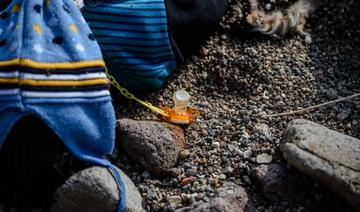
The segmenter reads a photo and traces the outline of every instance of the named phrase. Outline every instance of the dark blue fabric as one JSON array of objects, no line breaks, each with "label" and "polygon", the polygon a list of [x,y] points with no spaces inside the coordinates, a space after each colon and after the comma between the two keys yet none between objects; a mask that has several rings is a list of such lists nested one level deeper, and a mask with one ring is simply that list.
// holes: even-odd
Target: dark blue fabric
[{"label": "dark blue fabric", "polygon": [[133,91],[144,91],[157,89],[161,88],[166,79],[176,67],[176,60],[170,43],[168,30],[167,13],[165,6],[164,0],[149,1],[147,0],[125,0],[101,1],[87,0],[82,11],[85,19],[88,23],[96,38],[100,46],[106,61],[110,73],[124,86]]},{"label": "dark blue fabric", "polygon": [[8,103],[4,101],[0,102],[1,105],[6,105],[7,107],[3,109],[0,108],[0,146],[6,135],[18,119],[26,115],[33,115],[38,117],[44,121],[58,136],[75,156],[81,159],[92,162],[98,163],[103,160],[104,155],[112,152],[114,146],[115,132],[115,116],[111,102],[102,99],[102,101],[93,103],[87,102],[74,104],[72,103],[58,103],[58,102],[42,104],[36,103],[26,103],[11,101]]}]

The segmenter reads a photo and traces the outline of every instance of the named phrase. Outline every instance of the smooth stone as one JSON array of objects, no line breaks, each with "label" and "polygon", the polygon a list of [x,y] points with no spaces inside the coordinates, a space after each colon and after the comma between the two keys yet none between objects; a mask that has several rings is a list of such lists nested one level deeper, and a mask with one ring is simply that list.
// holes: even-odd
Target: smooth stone
[{"label": "smooth stone", "polygon": [[171,208],[175,209],[179,207],[180,206],[182,202],[182,198],[179,196],[167,196],[167,200]]},{"label": "smooth stone", "polygon": [[256,162],[259,164],[266,164],[271,162],[272,160],[272,156],[265,153],[263,153],[256,156]]},{"label": "smooth stone", "polygon": [[252,150],[250,149],[246,150],[243,152],[243,157],[246,159],[250,158],[252,154]]},{"label": "smooth stone", "polygon": [[350,203],[355,208],[360,209],[360,140],[334,131],[316,123],[302,119],[298,119],[290,122],[284,134],[283,138],[286,143],[281,148],[284,158],[292,165],[307,175],[329,187]]},{"label": "smooth stone", "polygon": [[[81,171],[75,174],[65,181],[65,182],[56,192],[54,198],[54,203],[52,207],[52,212],[80,212],[78,211],[96,212],[100,211],[105,212],[111,212],[115,211],[118,205],[119,195],[118,187],[115,180],[110,172],[107,168],[99,167],[93,167]],[[126,195],[126,212],[141,212],[145,210],[142,207],[142,197],[128,176],[120,170],[121,177],[125,185]]]}]

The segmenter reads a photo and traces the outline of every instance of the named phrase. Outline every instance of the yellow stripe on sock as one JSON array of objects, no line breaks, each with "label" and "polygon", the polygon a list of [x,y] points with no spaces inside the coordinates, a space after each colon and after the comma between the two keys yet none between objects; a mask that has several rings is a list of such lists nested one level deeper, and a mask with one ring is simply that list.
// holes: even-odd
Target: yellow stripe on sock
[{"label": "yellow stripe on sock", "polygon": [[54,63],[42,63],[27,59],[11,59],[13,60],[4,61],[0,61],[0,67],[13,66],[23,66],[38,69],[77,69],[82,68],[101,67],[105,67],[105,64],[103,60],[84,61],[74,62]]},{"label": "yellow stripe on sock", "polygon": [[80,80],[31,80],[27,79],[9,78],[0,78],[0,85],[1,83],[8,84],[15,84],[31,86],[40,86],[38,87],[47,86],[51,87],[72,86],[88,86],[101,85],[105,85],[109,83],[109,80],[105,78],[98,79]]}]

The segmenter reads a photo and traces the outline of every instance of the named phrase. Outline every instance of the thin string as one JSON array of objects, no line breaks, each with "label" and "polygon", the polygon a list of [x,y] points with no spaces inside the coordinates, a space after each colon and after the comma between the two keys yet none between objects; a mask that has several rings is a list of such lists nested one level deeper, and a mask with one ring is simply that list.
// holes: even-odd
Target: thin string
[{"label": "thin string", "polygon": [[121,86],[117,81],[109,72],[107,68],[105,72],[112,85],[124,96],[129,99],[133,100],[144,106],[152,111],[161,115],[165,117],[168,117],[168,114],[163,110],[157,107],[146,101],[144,101],[138,98],[127,90],[127,89]]},{"label": "thin string", "polygon": [[264,118],[277,117],[291,115],[303,113],[312,110],[329,105],[344,101],[352,99],[357,97],[360,96],[360,93],[357,93],[346,97],[342,97],[335,100],[330,101],[323,103],[315,105],[302,109],[294,111],[290,111],[282,113],[272,114],[265,115],[263,116]]}]

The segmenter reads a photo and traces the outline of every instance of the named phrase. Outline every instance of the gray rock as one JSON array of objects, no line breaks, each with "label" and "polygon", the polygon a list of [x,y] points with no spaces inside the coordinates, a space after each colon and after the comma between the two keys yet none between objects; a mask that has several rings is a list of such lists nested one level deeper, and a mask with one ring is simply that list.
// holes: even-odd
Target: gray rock
[{"label": "gray rock", "polygon": [[288,126],[285,132],[284,137],[285,144],[281,148],[285,159],[292,165],[301,171],[326,185],[332,189],[356,208],[360,210],[360,140],[328,129],[325,127],[310,121],[299,119],[291,122]]},{"label": "gray rock", "polygon": [[256,162],[259,164],[266,164],[271,162],[272,160],[272,156],[265,153],[264,153],[257,155],[256,160]]},{"label": "gray rock", "polygon": [[150,172],[156,175],[170,174],[169,170],[174,167],[178,159],[179,153],[181,150],[181,145],[184,144],[184,135],[182,129],[173,125],[150,121],[137,121],[129,119],[119,119],[118,124],[119,144],[129,158],[139,163]]},{"label": "gray rock", "polygon": [[351,116],[352,112],[351,108],[341,108],[339,112],[336,117],[338,117],[336,118],[340,121],[343,121]]},{"label": "gray rock", "polygon": [[205,203],[203,202],[194,202],[191,206],[187,207],[176,210],[176,212],[216,212],[220,211],[225,212],[251,212],[256,211],[245,189],[233,183],[227,182],[222,187],[218,189],[218,196]]},{"label": "gray rock", "polygon": [[[119,198],[119,191],[115,180],[110,172],[107,168],[99,167],[93,167],[79,172],[72,176],[55,192],[54,203],[52,207],[52,211],[57,212],[81,212],[79,211],[96,212],[100,211],[107,212],[112,212],[116,210]],[[120,172],[125,185],[126,193],[126,212],[138,212],[144,211],[142,207],[142,199],[140,194],[130,179],[121,171]]]},{"label": "gray rock", "polygon": [[267,10],[271,10],[271,3],[270,5],[269,3],[265,5],[265,9]]},{"label": "gray rock", "polygon": [[167,196],[167,200],[169,204],[171,207],[171,208],[175,209],[179,207],[182,203],[182,198],[179,196]]},{"label": "gray rock", "polygon": [[155,188],[150,188],[148,191],[147,198],[151,200],[157,200],[159,197],[157,192]]},{"label": "gray rock", "polygon": [[261,135],[262,135],[267,139],[271,139],[272,135],[268,125],[261,123],[260,123],[256,125],[255,124],[254,131],[260,134]]},{"label": "gray rock", "polygon": [[220,174],[219,177],[220,180],[225,180],[226,179],[226,175],[224,174]]},{"label": "gray rock", "polygon": [[179,156],[181,159],[185,159],[189,157],[190,155],[190,151],[186,149],[182,151],[181,151],[179,155]]},{"label": "gray rock", "polygon": [[243,152],[243,157],[246,159],[250,158],[252,154],[252,150],[250,149],[246,150]]},{"label": "gray rock", "polygon": [[218,142],[213,142],[211,145],[212,148],[219,148],[220,147],[220,143]]},{"label": "gray rock", "polygon": [[256,179],[260,182],[264,194],[268,199],[276,201],[277,200],[289,200],[289,198],[293,199],[292,197],[296,195],[298,188],[297,178],[291,175],[283,168],[278,164],[272,164],[266,165],[262,165],[255,167],[252,171],[252,173]]}]

